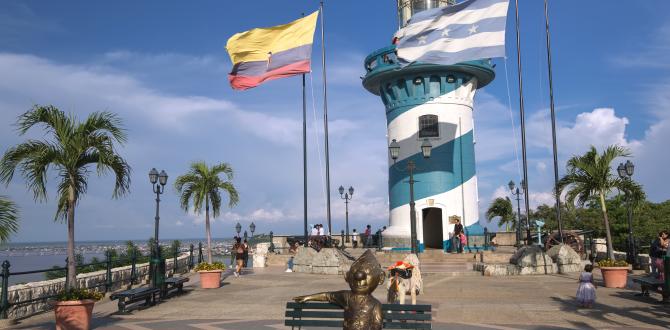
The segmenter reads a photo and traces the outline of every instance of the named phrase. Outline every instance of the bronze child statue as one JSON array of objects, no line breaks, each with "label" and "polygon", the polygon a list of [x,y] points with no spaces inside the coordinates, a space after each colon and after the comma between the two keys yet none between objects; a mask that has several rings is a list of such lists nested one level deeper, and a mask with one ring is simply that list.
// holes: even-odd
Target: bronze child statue
[{"label": "bronze child statue", "polygon": [[352,291],[346,290],[340,291],[319,293],[311,295],[294,297],[294,300],[300,303],[308,301],[325,301],[333,303],[340,306],[344,309],[344,330],[381,330],[383,325],[382,304],[371,295],[377,287],[384,282],[385,276],[380,265],[370,250],[368,250],[352,264],[350,270],[346,273],[345,278]]}]

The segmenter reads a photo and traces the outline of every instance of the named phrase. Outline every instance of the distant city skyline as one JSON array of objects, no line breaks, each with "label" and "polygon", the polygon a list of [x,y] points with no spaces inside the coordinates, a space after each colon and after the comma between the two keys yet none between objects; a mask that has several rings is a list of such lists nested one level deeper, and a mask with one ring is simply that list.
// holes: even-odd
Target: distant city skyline
[{"label": "distant city skyline", "polygon": [[[128,144],[117,149],[133,168],[130,194],[117,200],[111,199],[113,184],[111,175],[99,179],[91,172],[88,191],[77,208],[75,241],[122,240],[145,240],[153,235],[154,197],[147,175],[152,166],[169,174],[168,186],[162,196],[160,237],[205,237],[204,216],[183,213],[172,185],[176,177],[186,172],[191,161],[229,162],[235,171],[234,183],[240,193],[240,204],[231,210],[224,206],[212,226],[213,237],[233,237],[235,223],[240,222],[244,231],[253,220],[257,233],[302,234],[301,94],[299,77],[273,81],[248,91],[233,91],[227,83],[230,61],[223,46],[229,36],[248,29],[286,23],[318,8],[319,1],[234,2],[166,3],[158,1],[99,3],[75,1],[65,3],[9,0],[0,3],[0,152],[24,140],[13,127],[17,117],[35,104],[51,104],[82,119],[93,111],[107,110],[119,114],[128,130]],[[663,1],[633,2],[624,6],[602,1],[550,1],[555,92],[557,112],[560,173],[565,174],[564,162],[572,155],[582,153],[592,144],[599,148],[616,142],[632,149],[636,171],[633,178],[642,183],[651,201],[667,200],[670,181],[662,170],[670,161],[666,145],[670,138],[669,65],[665,59],[670,47],[670,24],[666,18],[670,3]],[[344,229],[344,203],[338,196],[337,186],[354,187],[356,192],[349,206],[350,228],[360,231],[370,222],[375,229],[388,224],[386,118],[380,101],[362,88],[359,77],[364,75],[363,60],[370,52],[389,45],[397,24],[394,1],[325,1],[325,10],[330,132],[333,235]],[[493,198],[508,195],[507,181],[520,182],[511,119],[519,135],[514,17],[510,14],[507,31],[507,59],[495,59],[497,79],[476,94],[474,118],[481,225],[496,228],[484,220],[484,212]],[[551,190],[553,178],[542,1],[520,0],[520,7],[529,162],[530,205],[553,204]],[[308,75],[309,224],[326,223],[325,215],[320,44],[318,29],[313,51],[312,75]],[[7,195],[20,206],[21,228],[11,242],[66,241],[66,224],[53,220],[56,211],[54,177],[50,177],[47,203],[35,203],[23,180],[17,175],[9,186],[0,188],[0,195]],[[40,131],[33,131],[27,137],[40,138]]]}]

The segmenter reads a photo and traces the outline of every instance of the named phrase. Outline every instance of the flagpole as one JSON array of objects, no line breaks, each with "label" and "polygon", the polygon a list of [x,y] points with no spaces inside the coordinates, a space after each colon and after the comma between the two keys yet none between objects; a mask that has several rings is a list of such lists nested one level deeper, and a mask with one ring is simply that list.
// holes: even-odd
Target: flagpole
[{"label": "flagpole", "polygon": [[329,161],[329,153],[328,130],[327,100],[327,87],[326,72],[325,49],[324,17],[323,10],[323,1],[321,1],[319,10],[321,15],[321,34],[322,40],[321,44],[322,52],[323,92],[324,116],[324,125],[325,147],[326,178],[326,196],[328,232],[329,237],[332,237],[331,211],[330,190]]},{"label": "flagpole", "polygon": [[555,111],[554,105],[553,84],[552,74],[551,53],[550,37],[548,11],[548,1],[544,0],[545,20],[546,38],[547,52],[548,72],[550,103],[551,120],[552,130],[554,177],[554,191],[556,202],[556,211],[559,239],[562,244],[563,242],[563,232],[560,207],[560,193],[558,190],[558,182],[559,178],[558,169],[557,143]]},{"label": "flagpole", "polygon": [[523,179],[524,186],[522,185],[524,193],[524,198],[526,215],[527,235],[526,240],[529,245],[531,241],[530,232],[530,222],[529,191],[527,164],[526,146],[525,125],[525,117],[524,108],[523,89],[521,55],[520,40],[520,28],[518,7],[518,0],[515,1],[516,27],[517,59],[518,69],[520,113],[521,134],[522,146]]},{"label": "flagpole", "polygon": [[307,133],[306,118],[306,98],[305,75],[303,72],[302,77],[302,97],[303,119],[303,184],[303,200],[304,208],[303,206],[304,216],[304,242],[305,246],[308,246],[308,240],[307,199],[307,150],[306,137]]}]

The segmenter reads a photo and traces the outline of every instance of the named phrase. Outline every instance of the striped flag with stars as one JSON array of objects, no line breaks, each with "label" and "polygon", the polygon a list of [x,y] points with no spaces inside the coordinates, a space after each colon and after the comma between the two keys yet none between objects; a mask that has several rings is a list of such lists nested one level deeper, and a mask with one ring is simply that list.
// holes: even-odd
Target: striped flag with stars
[{"label": "striped flag with stars", "polygon": [[404,62],[421,62],[448,65],[466,61],[488,58],[505,56],[505,29],[509,0],[468,0],[457,4],[419,12],[411,17],[407,25],[396,33],[398,58]]}]

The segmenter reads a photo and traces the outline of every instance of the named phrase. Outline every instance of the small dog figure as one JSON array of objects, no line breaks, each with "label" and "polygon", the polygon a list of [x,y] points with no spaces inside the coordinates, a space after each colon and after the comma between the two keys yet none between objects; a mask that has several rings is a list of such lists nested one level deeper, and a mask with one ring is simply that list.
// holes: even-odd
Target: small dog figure
[{"label": "small dog figure", "polygon": [[349,271],[345,274],[345,278],[351,290],[318,293],[312,295],[300,296],[292,298],[299,303],[310,301],[327,301],[341,306],[344,310],[344,330],[381,330],[383,325],[383,316],[380,302],[371,295],[377,287],[384,282],[385,274],[380,265],[370,250],[368,250],[353,263]]},{"label": "small dog figure", "polygon": [[419,258],[414,254],[410,254],[405,257],[403,261],[399,261],[388,268],[389,272],[389,278],[387,299],[387,303],[397,303],[404,304],[406,294],[411,296],[412,305],[416,305],[416,296],[422,292],[422,278],[419,266]]}]

